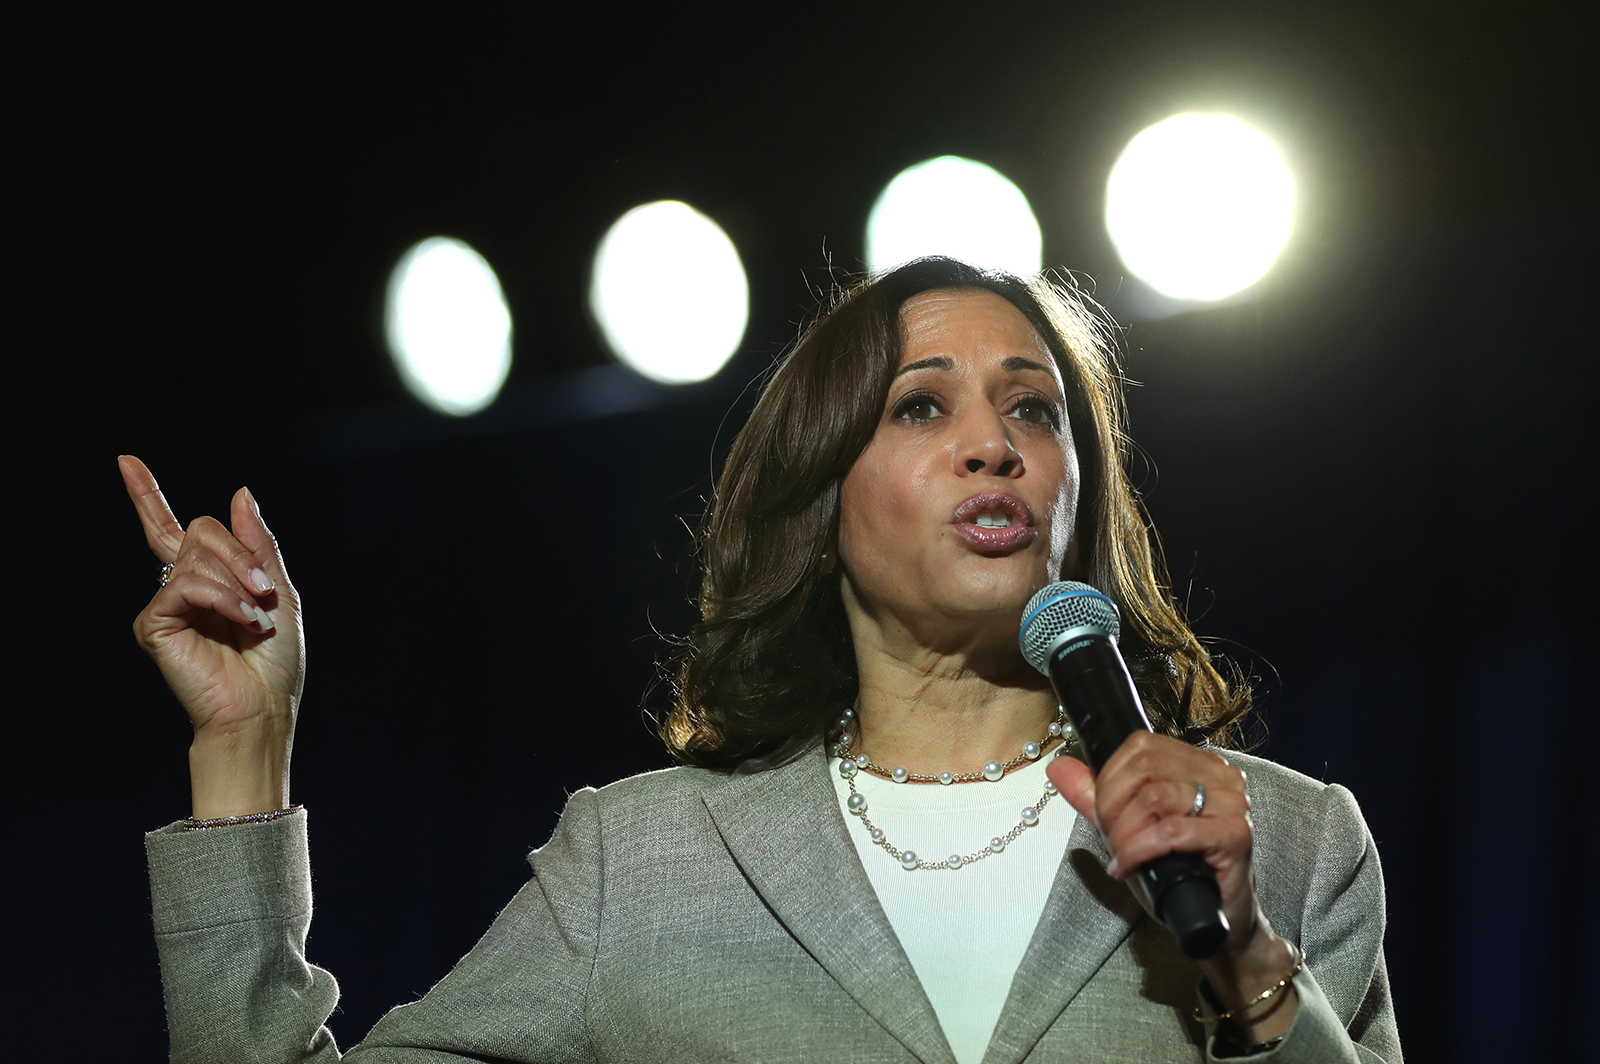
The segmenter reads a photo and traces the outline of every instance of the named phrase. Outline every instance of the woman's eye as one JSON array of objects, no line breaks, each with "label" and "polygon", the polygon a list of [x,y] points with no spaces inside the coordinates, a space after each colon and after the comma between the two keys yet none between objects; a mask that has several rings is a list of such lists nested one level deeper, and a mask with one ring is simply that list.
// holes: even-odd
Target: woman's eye
[{"label": "woman's eye", "polygon": [[901,399],[895,406],[893,416],[897,419],[916,421],[930,420],[939,415],[940,410],[936,401],[928,395],[911,394]]},{"label": "woman's eye", "polygon": [[1054,405],[1041,397],[1031,397],[1020,400],[1012,409],[1012,416],[1026,422],[1057,427],[1058,416]]}]

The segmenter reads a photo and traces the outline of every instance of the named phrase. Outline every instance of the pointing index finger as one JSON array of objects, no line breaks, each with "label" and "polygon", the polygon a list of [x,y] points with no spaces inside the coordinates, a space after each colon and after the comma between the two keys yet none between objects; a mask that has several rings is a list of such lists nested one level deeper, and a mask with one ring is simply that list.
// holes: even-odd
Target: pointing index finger
[{"label": "pointing index finger", "polygon": [[118,464],[126,489],[136,508],[150,548],[161,562],[170,563],[176,560],[184,535],[183,529],[176,519],[148,468],[135,456],[123,455],[118,457]]}]

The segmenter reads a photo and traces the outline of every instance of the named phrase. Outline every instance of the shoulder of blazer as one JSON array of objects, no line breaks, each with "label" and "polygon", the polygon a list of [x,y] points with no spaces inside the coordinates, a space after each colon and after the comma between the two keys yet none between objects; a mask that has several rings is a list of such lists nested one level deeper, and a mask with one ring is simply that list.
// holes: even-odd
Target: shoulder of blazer
[{"label": "shoulder of blazer", "polygon": [[[587,788],[569,796],[569,814],[582,808],[595,818],[608,839],[655,838],[715,831],[706,801],[756,799],[758,805],[769,805],[774,794],[810,792],[827,785],[820,746],[794,761],[758,771],[724,771],[688,766],[677,766],[624,778],[596,790]],[[778,809],[750,809],[753,814],[779,815]]]},{"label": "shoulder of blazer", "polygon": [[1255,756],[1228,751],[1216,751],[1245,773],[1254,835],[1254,863],[1259,900],[1279,934],[1301,941],[1302,932],[1315,937],[1305,921],[1321,922],[1333,908],[1347,908],[1349,919],[1358,919],[1380,941],[1385,922],[1382,877],[1376,846],[1353,794],[1341,785],[1320,782],[1299,772]]},{"label": "shoulder of blazer", "polygon": [[1259,850],[1264,842],[1272,850],[1286,846],[1305,859],[1334,852],[1342,853],[1347,860],[1354,860],[1369,846],[1369,834],[1354,796],[1341,785],[1322,782],[1300,772],[1254,755],[1218,749],[1217,753],[1244,773]]}]

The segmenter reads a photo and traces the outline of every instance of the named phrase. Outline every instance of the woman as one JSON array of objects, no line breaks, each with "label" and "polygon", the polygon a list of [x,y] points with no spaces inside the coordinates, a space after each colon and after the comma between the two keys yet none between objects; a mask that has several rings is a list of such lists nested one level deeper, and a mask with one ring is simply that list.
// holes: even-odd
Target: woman
[{"label": "woman", "polygon": [[[531,856],[534,875],[475,949],[428,996],[385,1017],[351,1059],[594,1060],[1172,1060],[1273,1053],[1285,1060],[1400,1059],[1382,954],[1382,888],[1376,853],[1351,796],[1258,759],[1215,750],[1249,702],[1225,683],[1164,595],[1141,517],[1121,467],[1120,404],[1109,347],[1071,294],[935,258],[857,286],[811,327],[772,378],[725,466],[708,526],[702,623],[688,640],[664,739],[683,766],[573,795],[552,840]],[[303,812],[288,807],[288,764],[302,673],[298,599],[248,492],[234,497],[231,531],[205,517],[181,531],[142,464],[125,457],[121,468],[168,579],[134,627],[193,719],[194,818],[149,835],[148,847],[174,1060],[338,1059],[325,1026],[338,989],[302,956],[311,905]],[[1064,728],[1050,688],[1017,651],[1018,616],[1033,591],[1063,576],[1096,584],[1120,607],[1123,651],[1160,733],[1132,737],[1095,777],[1063,749]],[[1198,964],[1185,959],[1121,880],[1155,856],[1198,851],[1215,871],[1231,930],[1221,950]]]}]

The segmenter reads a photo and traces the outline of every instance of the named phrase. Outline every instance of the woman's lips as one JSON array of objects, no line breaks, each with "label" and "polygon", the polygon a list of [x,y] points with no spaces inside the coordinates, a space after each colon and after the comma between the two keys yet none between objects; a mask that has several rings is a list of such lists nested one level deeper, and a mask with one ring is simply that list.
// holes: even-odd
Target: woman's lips
[{"label": "woman's lips", "polygon": [[[956,534],[978,553],[1010,553],[1028,546],[1037,535],[1031,510],[1017,497],[1002,492],[975,496],[962,503],[954,512],[951,523]],[[996,518],[1010,523],[997,526],[987,523],[979,524],[980,517],[992,522]]]}]

